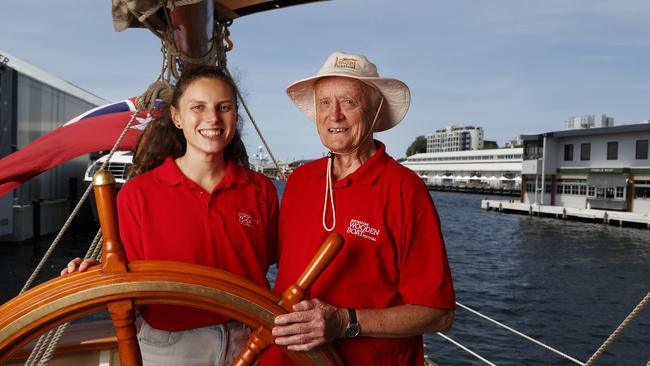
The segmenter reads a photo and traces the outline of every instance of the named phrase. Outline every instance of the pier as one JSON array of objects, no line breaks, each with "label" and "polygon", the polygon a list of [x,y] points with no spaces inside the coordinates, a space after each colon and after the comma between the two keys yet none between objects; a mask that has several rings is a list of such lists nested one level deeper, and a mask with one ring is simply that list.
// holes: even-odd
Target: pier
[{"label": "pier", "polygon": [[643,227],[650,230],[650,215],[644,214],[616,211],[565,207],[534,204],[500,200],[481,200],[481,209],[486,210],[495,210],[500,212],[532,215],[537,216],[550,217],[583,221],[598,222],[606,224],[617,224],[620,226],[626,226]]},{"label": "pier", "polygon": [[502,187],[500,188],[488,186],[474,186],[470,185],[466,186],[458,185],[441,185],[427,184],[427,188],[431,191],[436,191],[457,192],[478,194],[491,195],[514,196],[520,196],[520,189]]}]

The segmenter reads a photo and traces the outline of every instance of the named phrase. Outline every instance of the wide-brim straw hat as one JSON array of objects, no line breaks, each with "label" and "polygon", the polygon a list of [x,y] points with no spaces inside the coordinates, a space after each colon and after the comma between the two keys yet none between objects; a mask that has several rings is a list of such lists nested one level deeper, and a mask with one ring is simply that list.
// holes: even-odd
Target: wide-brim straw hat
[{"label": "wide-brim straw hat", "polygon": [[373,86],[380,92],[384,99],[384,103],[373,132],[378,132],[390,129],[399,123],[407,113],[410,103],[410,91],[407,85],[401,81],[393,78],[380,77],[376,66],[363,55],[335,52],[330,55],[316,75],[308,78],[297,81],[288,86],[286,90],[287,94],[297,107],[311,120],[315,122],[315,98],[314,91],[316,82],[323,77],[337,76],[357,79]]}]

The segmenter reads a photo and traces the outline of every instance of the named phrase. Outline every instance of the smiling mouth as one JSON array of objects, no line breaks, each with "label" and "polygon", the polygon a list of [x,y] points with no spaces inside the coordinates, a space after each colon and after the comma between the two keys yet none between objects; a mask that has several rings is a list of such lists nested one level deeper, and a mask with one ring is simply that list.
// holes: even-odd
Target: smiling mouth
[{"label": "smiling mouth", "polygon": [[219,128],[219,129],[199,130],[199,132],[203,137],[212,138],[221,136],[224,132],[224,129]]},{"label": "smiling mouth", "polygon": [[328,132],[333,133],[335,134],[344,132],[348,130],[350,128],[328,128]]}]

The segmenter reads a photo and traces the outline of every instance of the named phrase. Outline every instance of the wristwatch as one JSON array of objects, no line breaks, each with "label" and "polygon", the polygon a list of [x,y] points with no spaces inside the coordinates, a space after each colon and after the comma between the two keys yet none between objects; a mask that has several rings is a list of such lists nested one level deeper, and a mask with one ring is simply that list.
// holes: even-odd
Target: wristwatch
[{"label": "wristwatch", "polygon": [[360,326],[357,320],[356,312],[354,309],[348,308],[349,321],[345,330],[345,336],[349,338],[355,337],[359,336],[361,331]]}]

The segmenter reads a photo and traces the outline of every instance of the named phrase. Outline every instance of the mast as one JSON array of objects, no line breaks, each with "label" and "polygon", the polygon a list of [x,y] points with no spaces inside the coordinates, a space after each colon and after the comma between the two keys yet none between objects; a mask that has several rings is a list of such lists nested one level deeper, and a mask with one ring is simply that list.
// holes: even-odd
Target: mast
[{"label": "mast", "polygon": [[188,70],[196,67],[214,62],[214,58],[210,55],[213,50],[213,39],[221,39],[220,35],[215,33],[221,31],[220,27],[215,27],[215,15],[214,2],[211,0],[203,0],[193,4],[175,7],[171,12],[171,25],[175,46],[180,55],[180,60],[183,70]]}]

